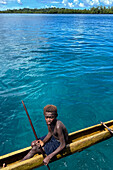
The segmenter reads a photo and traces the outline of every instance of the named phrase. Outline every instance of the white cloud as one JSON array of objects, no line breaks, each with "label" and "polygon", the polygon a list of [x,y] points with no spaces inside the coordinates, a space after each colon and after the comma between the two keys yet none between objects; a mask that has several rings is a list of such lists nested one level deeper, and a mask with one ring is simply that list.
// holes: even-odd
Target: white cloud
[{"label": "white cloud", "polygon": [[45,5],[45,8],[49,8],[49,6],[47,5]]},{"label": "white cloud", "polygon": [[0,4],[6,4],[10,2],[16,2],[20,4],[22,4],[21,0],[0,0]]},{"label": "white cloud", "polygon": [[68,2],[68,0],[63,0],[62,3],[64,4]]},{"label": "white cloud", "polygon": [[50,2],[52,3],[56,3],[56,4],[61,2],[55,1]]},{"label": "white cloud", "polygon": [[64,6],[69,6],[70,8],[74,7],[74,4],[72,2],[68,2],[68,0],[63,0],[62,3]]},{"label": "white cloud", "polygon": [[56,8],[56,6],[51,5],[51,8]]},{"label": "white cloud", "polygon": [[103,3],[106,5],[111,5],[113,3],[111,1],[107,0]]},{"label": "white cloud", "polygon": [[2,0],[5,1],[8,3],[9,2],[13,2],[18,0]]},{"label": "white cloud", "polygon": [[69,3],[68,1],[68,5],[70,8],[74,7],[73,3]]},{"label": "white cloud", "polygon": [[0,4],[6,5],[8,3],[6,1],[2,0],[0,0]]},{"label": "white cloud", "polygon": [[[106,5],[104,6],[109,6],[113,5],[113,0],[82,0],[81,4],[82,3],[84,3],[85,6],[97,6],[104,5],[102,6]],[[75,2],[78,0],[74,0]]]},{"label": "white cloud", "polygon": [[68,2],[68,0],[63,0],[62,3],[63,4],[66,6]]},{"label": "white cloud", "polygon": [[81,8],[85,7],[84,3],[80,3],[79,6],[79,7],[83,7]]},{"label": "white cloud", "polygon": [[85,0],[84,3],[85,6],[99,6],[100,4],[99,0]]},{"label": "white cloud", "polygon": [[113,4],[113,0],[101,0],[99,1],[106,5],[112,5]]},{"label": "white cloud", "polygon": [[79,2],[79,0],[74,0],[73,2],[77,5]]},{"label": "white cloud", "polygon": [[99,5],[100,4],[99,0],[92,0],[94,6],[95,5]]},{"label": "white cloud", "polygon": [[22,4],[21,0],[17,0],[18,3],[21,4]]}]

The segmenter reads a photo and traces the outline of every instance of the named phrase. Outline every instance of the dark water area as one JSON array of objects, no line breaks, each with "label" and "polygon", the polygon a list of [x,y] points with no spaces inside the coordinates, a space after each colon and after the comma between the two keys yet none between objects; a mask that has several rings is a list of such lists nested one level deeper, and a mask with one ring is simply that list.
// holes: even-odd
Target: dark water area
[{"label": "dark water area", "polygon": [[[0,156],[16,150],[29,146],[35,138],[32,131],[23,107],[21,101],[23,100],[26,105],[33,122],[34,126],[39,137],[44,135],[48,132],[43,113],[43,107],[48,104],[53,104],[57,106],[58,110],[58,117],[66,126],[69,132],[71,132],[97,124],[101,121],[113,120],[113,15],[60,15],[28,14],[0,14],[0,145]],[[50,164],[50,168],[58,170],[64,169],[89,170],[112,170],[113,166],[112,162],[113,158],[113,138],[110,139],[95,145],[79,153],[77,153]],[[46,169],[46,167],[42,167],[38,169]]]}]

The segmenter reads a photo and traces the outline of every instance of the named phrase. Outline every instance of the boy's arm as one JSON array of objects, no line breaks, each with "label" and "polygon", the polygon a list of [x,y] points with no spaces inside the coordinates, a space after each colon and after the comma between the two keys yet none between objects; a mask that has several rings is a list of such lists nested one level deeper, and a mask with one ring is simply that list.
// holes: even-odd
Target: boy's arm
[{"label": "boy's arm", "polygon": [[49,163],[50,159],[51,159],[63,149],[64,149],[64,148],[66,145],[65,138],[64,140],[64,135],[62,129],[63,128],[59,126],[57,129],[58,131],[57,130],[59,141],[60,139],[60,146],[53,152],[47,156],[44,160],[44,164],[47,165]]},{"label": "boy's arm", "polygon": [[44,145],[51,137],[52,135],[49,131],[47,135],[43,140]]}]

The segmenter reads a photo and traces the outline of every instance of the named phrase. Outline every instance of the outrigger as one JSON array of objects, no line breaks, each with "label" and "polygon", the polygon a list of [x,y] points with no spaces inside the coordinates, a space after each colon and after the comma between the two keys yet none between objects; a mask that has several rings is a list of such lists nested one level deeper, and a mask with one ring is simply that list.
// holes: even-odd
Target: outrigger
[{"label": "outrigger", "polygon": [[[72,154],[76,152],[79,152],[95,144],[110,138],[111,136],[112,138],[113,133],[112,128],[113,130],[113,120],[107,122],[98,124],[81,130],[74,132],[69,134],[69,142],[64,150],[50,161],[52,162],[67,156]],[[21,159],[28,153],[31,148],[32,147],[26,147],[28,148],[21,149],[17,151],[1,156],[0,157],[0,165],[1,169],[8,170],[29,170],[44,165],[43,163],[43,159],[44,159],[42,154],[36,154],[34,157],[27,160],[21,162]],[[2,167],[5,162],[6,166],[5,168],[2,168]]]}]

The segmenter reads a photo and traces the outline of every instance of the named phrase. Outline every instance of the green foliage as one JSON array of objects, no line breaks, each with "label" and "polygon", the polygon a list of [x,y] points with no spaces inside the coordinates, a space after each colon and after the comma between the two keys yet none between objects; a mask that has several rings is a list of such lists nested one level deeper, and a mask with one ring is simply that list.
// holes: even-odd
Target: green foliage
[{"label": "green foliage", "polygon": [[14,10],[8,9],[4,11],[0,11],[0,13],[37,13],[41,14],[39,13],[48,14],[113,14],[113,5],[112,7],[108,7],[108,8],[104,6],[105,7],[101,6],[96,6],[98,7],[93,7],[89,9],[82,9],[84,10],[79,9],[75,9],[59,8],[51,8],[37,9],[38,8],[32,9],[27,8],[19,9],[12,9]]}]

